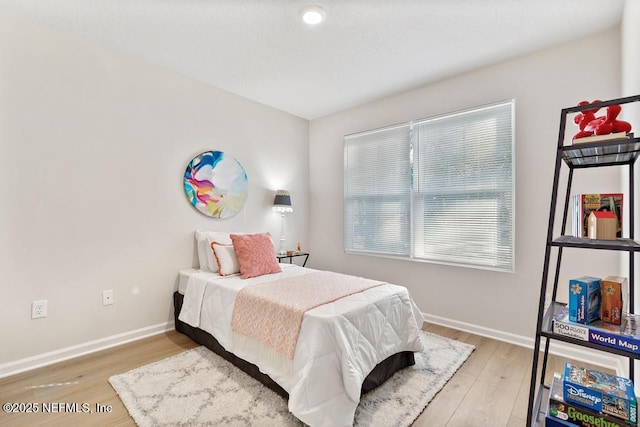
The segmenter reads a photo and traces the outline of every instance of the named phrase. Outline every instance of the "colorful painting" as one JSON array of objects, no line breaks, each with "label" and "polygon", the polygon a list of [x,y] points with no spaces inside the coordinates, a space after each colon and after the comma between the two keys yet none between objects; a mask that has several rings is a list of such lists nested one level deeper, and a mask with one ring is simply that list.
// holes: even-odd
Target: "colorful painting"
[{"label": "colorful painting", "polygon": [[245,170],[235,158],[228,156],[219,151],[207,151],[193,158],[187,167],[184,176],[184,188],[187,196],[192,205],[201,213],[216,218],[229,218],[237,214],[242,208],[246,200],[248,192],[248,180]]}]

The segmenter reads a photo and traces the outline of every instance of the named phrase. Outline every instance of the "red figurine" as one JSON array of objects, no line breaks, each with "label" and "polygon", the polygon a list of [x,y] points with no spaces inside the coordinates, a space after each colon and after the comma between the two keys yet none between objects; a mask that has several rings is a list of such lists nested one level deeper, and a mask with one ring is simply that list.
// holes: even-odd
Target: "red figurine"
[{"label": "red figurine", "polygon": [[[592,121],[596,118],[595,114],[600,108],[596,108],[594,109],[590,109],[584,110],[578,114],[574,118],[574,123],[578,125],[580,130],[577,134],[574,135],[573,139],[575,139],[593,135],[593,132],[585,130],[586,126]],[[577,105],[581,106],[590,104],[587,100],[581,102]],[[602,101],[596,100],[592,102],[595,103]]]},{"label": "red figurine", "polygon": [[620,105],[612,105],[607,108],[607,118],[612,124],[612,133],[623,132],[627,133],[631,131],[632,127],[630,123],[622,120],[617,120],[617,116],[618,116],[622,109]]},{"label": "red figurine", "polygon": [[[572,138],[575,139],[593,135],[606,135],[612,133],[624,132],[627,133],[632,129],[631,123],[617,119],[621,109],[620,105],[612,105],[607,108],[606,116],[595,117],[595,114],[600,108],[588,109],[583,111],[575,116],[574,121],[579,127],[580,131]],[[579,106],[592,104],[587,101],[580,101]],[[602,101],[596,100],[592,103],[597,103]]]}]

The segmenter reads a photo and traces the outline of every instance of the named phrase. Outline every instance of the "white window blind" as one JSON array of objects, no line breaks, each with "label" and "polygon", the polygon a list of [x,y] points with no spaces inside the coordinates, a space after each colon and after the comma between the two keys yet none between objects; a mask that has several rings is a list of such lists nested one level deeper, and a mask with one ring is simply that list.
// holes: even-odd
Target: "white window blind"
[{"label": "white window blind", "polygon": [[411,194],[410,132],[408,126],[404,125],[345,138],[344,222],[345,226],[345,249],[349,251],[371,253],[382,255],[410,256],[410,216]]},{"label": "white window blind", "polygon": [[345,137],[345,251],[406,257],[411,259],[513,272],[514,252],[514,223],[513,100],[462,112],[417,121],[389,128]]}]

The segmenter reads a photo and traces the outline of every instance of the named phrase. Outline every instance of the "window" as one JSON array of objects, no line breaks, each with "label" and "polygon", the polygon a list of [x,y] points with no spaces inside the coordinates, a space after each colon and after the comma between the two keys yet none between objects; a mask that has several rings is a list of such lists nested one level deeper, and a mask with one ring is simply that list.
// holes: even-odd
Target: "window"
[{"label": "window", "polygon": [[410,234],[411,188],[410,135],[405,125],[363,134],[349,139],[345,146],[345,166],[347,173],[345,180],[345,223],[346,227],[345,246],[348,250],[384,255],[410,256]]},{"label": "window", "polygon": [[344,244],[346,252],[396,257],[513,272],[514,246],[513,220],[514,216],[513,100],[460,112],[347,136],[344,147]]}]

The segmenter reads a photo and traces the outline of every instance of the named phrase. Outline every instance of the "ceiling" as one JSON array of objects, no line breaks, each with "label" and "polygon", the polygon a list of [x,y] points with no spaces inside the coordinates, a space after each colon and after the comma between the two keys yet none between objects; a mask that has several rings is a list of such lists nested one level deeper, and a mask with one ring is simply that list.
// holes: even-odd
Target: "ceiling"
[{"label": "ceiling", "polygon": [[[31,18],[84,39],[143,59],[214,86],[307,119],[312,119],[493,63],[611,28],[619,24],[625,0],[224,0],[0,0],[0,9]],[[326,22],[311,28],[299,19],[299,9],[308,4],[318,4],[326,11]]]}]

